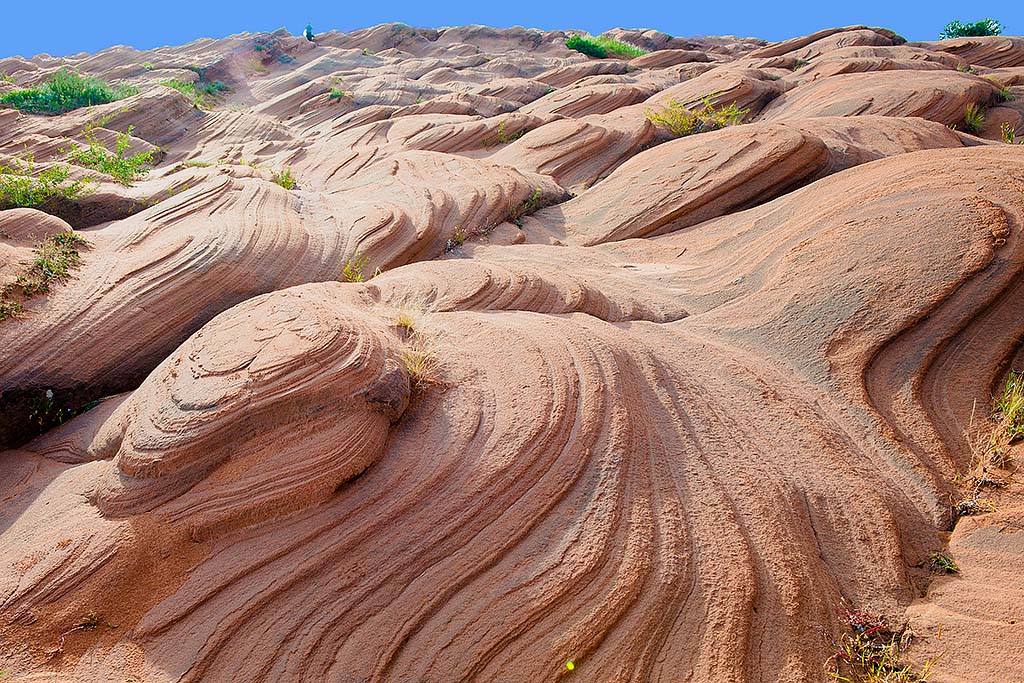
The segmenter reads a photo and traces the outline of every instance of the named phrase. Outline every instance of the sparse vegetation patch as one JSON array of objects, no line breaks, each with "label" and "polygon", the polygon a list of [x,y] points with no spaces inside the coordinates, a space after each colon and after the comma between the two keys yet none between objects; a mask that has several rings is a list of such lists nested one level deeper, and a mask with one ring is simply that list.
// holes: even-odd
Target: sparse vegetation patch
[{"label": "sparse vegetation patch", "polygon": [[76,199],[88,193],[90,183],[89,179],[77,180],[69,180],[70,170],[65,164],[55,164],[38,170],[32,153],[13,159],[12,164],[0,166],[0,209],[40,207],[53,198]]},{"label": "sparse vegetation patch", "polygon": [[52,284],[67,279],[73,270],[81,265],[80,249],[85,247],[89,243],[80,235],[73,232],[61,232],[46,238],[35,250],[35,258],[31,263],[27,271],[18,276],[15,282],[0,289],[0,320],[12,317],[16,317],[24,312],[23,306],[17,297],[28,298],[39,294],[48,292]]},{"label": "sparse vegetation patch", "polygon": [[177,90],[192,102],[195,107],[202,109],[210,109],[216,101],[217,96],[221,93],[231,89],[221,81],[208,82],[202,80],[194,82],[185,81],[180,79],[171,79],[161,82],[161,85]]},{"label": "sparse vegetation patch", "polygon": [[148,174],[156,150],[141,151],[125,156],[131,145],[131,137],[134,127],[130,125],[126,132],[116,134],[115,152],[110,152],[97,138],[94,132],[90,131],[84,134],[89,147],[74,147],[68,151],[68,159],[76,164],[112,176],[118,183],[130,187],[134,181]]},{"label": "sparse vegetation patch", "polygon": [[667,130],[677,137],[681,137],[714,130],[742,123],[745,116],[749,113],[749,109],[740,109],[734,102],[727,105],[715,106],[712,101],[717,92],[703,97],[700,104],[691,110],[685,104],[671,98],[660,111],[648,111],[646,115],[649,121]]},{"label": "sparse vegetation patch", "polygon": [[937,659],[928,660],[919,670],[904,660],[904,654],[914,635],[905,625],[899,628],[891,628],[881,616],[867,611],[852,611],[844,606],[840,616],[846,631],[834,645],[834,651],[826,665],[827,674],[834,680],[856,683],[909,683],[927,681]]}]

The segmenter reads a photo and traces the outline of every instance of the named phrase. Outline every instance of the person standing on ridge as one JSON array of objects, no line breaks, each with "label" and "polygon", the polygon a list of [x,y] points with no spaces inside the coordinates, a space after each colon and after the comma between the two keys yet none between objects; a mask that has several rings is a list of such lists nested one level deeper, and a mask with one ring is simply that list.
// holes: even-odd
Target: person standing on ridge
[{"label": "person standing on ridge", "polygon": [[303,33],[304,36],[308,41],[313,42],[314,40],[314,35],[311,23],[307,23]]}]

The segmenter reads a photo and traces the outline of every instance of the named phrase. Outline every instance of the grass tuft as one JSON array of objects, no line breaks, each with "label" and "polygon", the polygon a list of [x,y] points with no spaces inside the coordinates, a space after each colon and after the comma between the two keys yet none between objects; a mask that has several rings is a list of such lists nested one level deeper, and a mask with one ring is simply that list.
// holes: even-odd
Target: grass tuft
[{"label": "grass tuft", "polygon": [[[1007,144],[1015,144],[1016,134],[1016,128],[1007,122],[1003,122],[1000,131],[1001,140]],[[1023,140],[1021,144],[1024,144]]]},{"label": "grass tuft", "polygon": [[101,143],[91,131],[85,133],[86,142],[90,143],[88,147],[76,147],[68,151],[68,159],[76,164],[111,176],[119,183],[126,186],[131,186],[135,180],[140,179],[149,173],[147,166],[151,166],[155,150],[141,151],[125,157],[125,154],[131,146],[131,135],[135,126],[129,126],[126,132],[116,134],[116,150],[113,154]]},{"label": "grass tuft", "polygon": [[35,88],[16,90],[0,95],[0,103],[29,113],[54,115],[80,108],[113,102],[138,93],[136,88],[124,85],[116,88],[98,78],[82,75],[66,69],[62,69],[50,77],[45,83]]},{"label": "grass tuft", "polygon": [[421,391],[430,386],[438,383],[439,363],[436,356],[427,342],[423,334],[417,332],[412,334],[406,341],[406,345],[402,352],[402,360],[409,375],[411,388],[415,391]]},{"label": "grass tuft", "polygon": [[566,47],[593,58],[619,57],[626,58],[634,58],[647,54],[647,51],[634,45],[613,39],[605,36],[573,35],[566,40]]},{"label": "grass tuft", "polygon": [[980,133],[984,127],[985,119],[985,114],[983,109],[976,103],[971,103],[966,106],[964,116],[964,129],[968,132],[976,134]]},{"label": "grass tuft", "polygon": [[674,99],[669,99],[659,112],[649,111],[645,114],[650,122],[666,129],[677,137],[681,137],[714,130],[743,123],[744,116],[749,113],[748,109],[739,109],[735,102],[717,107],[713,104],[712,99],[717,93],[713,93],[702,97],[701,106],[691,111],[682,103]]},{"label": "grass tuft", "polygon": [[416,331],[416,321],[412,314],[405,310],[400,310],[396,316],[395,320],[395,324],[399,329],[401,331],[404,338],[410,338]]}]

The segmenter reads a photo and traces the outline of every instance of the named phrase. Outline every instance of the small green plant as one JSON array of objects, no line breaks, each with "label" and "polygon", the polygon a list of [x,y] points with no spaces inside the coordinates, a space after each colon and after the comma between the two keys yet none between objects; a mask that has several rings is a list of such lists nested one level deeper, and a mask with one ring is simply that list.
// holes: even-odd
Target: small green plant
[{"label": "small green plant", "polygon": [[990,36],[1001,35],[1003,27],[1000,21],[989,18],[986,18],[972,23],[965,23],[955,20],[948,23],[940,33],[940,39],[949,39],[963,37]]},{"label": "small green plant", "polygon": [[154,69],[155,67],[153,63],[148,61],[142,64],[142,65],[145,70],[150,71]]},{"label": "small green plant", "polygon": [[14,83],[15,81],[14,77],[5,72],[0,71],[0,82],[5,83]]},{"label": "small green plant", "polygon": [[37,171],[33,155],[29,153],[14,159],[11,165],[0,166],[0,209],[27,207],[32,208],[41,206],[53,198],[62,198],[72,200],[82,197],[89,191],[90,179],[69,181],[70,171],[66,165],[56,164]]},{"label": "small green plant", "polygon": [[[1003,122],[1001,126],[1000,135],[1003,142],[1007,144],[1014,144],[1016,137],[1016,128],[1007,122]],[[1021,144],[1024,144],[1023,140]]]},{"label": "small green plant", "polygon": [[902,659],[913,636],[906,625],[896,629],[890,628],[882,617],[874,613],[852,611],[844,605],[841,612],[841,620],[847,632],[834,644],[834,652],[826,663],[826,670],[833,680],[864,683],[914,683],[928,680],[937,658],[927,661],[919,671]]},{"label": "small green plant", "polygon": [[628,58],[634,58],[647,54],[647,51],[634,45],[603,36],[573,35],[566,40],[566,47],[593,58],[605,58],[609,56]]},{"label": "small green plant", "polygon": [[948,554],[941,552],[934,552],[930,554],[929,567],[932,573],[943,574],[951,574],[959,572],[959,567],[955,562]]},{"label": "small green plant", "polygon": [[797,71],[805,67],[809,64],[809,61],[801,59],[798,59],[794,62],[793,71]]},{"label": "small green plant", "polygon": [[522,227],[522,217],[533,213],[541,207],[541,193],[540,189],[535,189],[531,196],[518,205],[510,207],[509,216],[509,220],[516,224],[517,226]]},{"label": "small green plant", "polygon": [[504,126],[505,121],[500,121],[497,128],[494,139],[484,141],[485,146],[492,146],[498,144],[508,144],[517,140],[524,136],[531,129],[524,127],[514,133],[507,133]]},{"label": "small green plant", "polygon": [[35,88],[16,90],[0,95],[0,103],[29,113],[54,115],[80,108],[116,101],[137,93],[138,89],[124,85],[116,88],[97,78],[82,75],[65,68],[52,75],[45,83]]},{"label": "small green plant", "polygon": [[749,110],[740,108],[734,103],[717,107],[713,104],[712,99],[716,93],[702,97],[700,106],[690,111],[685,104],[674,99],[669,99],[659,112],[648,111],[646,117],[654,124],[665,128],[677,137],[681,137],[714,130],[742,123]]},{"label": "small green plant", "polygon": [[148,175],[149,169],[145,167],[151,166],[155,150],[142,151],[126,156],[126,152],[131,148],[131,135],[135,126],[129,126],[126,132],[116,134],[116,150],[113,154],[101,143],[92,132],[86,132],[85,137],[89,147],[76,147],[68,151],[68,159],[76,164],[112,176],[118,183],[130,187],[134,181]]},{"label": "small green plant", "polygon": [[971,65],[962,63],[958,63],[955,68],[957,72],[972,74],[977,74],[977,71]]},{"label": "small green plant", "polygon": [[964,114],[964,129],[968,132],[975,134],[980,133],[984,127],[985,119],[985,114],[983,109],[976,103],[971,103],[966,106]]},{"label": "small green plant", "polygon": [[447,241],[444,249],[445,253],[451,253],[462,247],[467,239],[473,235],[461,227],[456,229],[452,236]]},{"label": "small green plant", "polygon": [[343,268],[342,277],[344,282],[356,283],[365,281],[363,269],[368,263],[368,257],[356,253],[352,259],[348,260]]},{"label": "small green plant", "polygon": [[344,98],[351,98],[353,95],[351,91],[343,90],[336,87],[330,91],[329,99],[334,100]]},{"label": "small green plant", "polygon": [[272,181],[288,191],[296,187],[296,181],[289,167],[282,170],[273,172],[272,177]]}]

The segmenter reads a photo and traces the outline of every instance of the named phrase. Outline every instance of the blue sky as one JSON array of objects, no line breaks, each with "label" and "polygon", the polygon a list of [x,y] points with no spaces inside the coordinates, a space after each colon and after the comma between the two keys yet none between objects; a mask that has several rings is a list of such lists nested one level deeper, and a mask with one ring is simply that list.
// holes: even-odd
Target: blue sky
[{"label": "blue sky", "polygon": [[1024,3],[905,2],[898,0],[849,2],[830,0],[806,3],[681,0],[560,1],[556,0],[484,0],[452,2],[433,0],[351,0],[315,1],[291,0],[238,2],[219,0],[178,0],[156,4],[150,0],[90,2],[58,0],[4,0],[3,22],[0,26],[0,58],[17,54],[29,56],[42,52],[59,55],[98,50],[114,44],[126,44],[142,49],[183,43],[199,37],[219,37],[245,31],[269,31],[284,26],[297,35],[309,20],[317,31],[336,29],[346,31],[391,21],[430,27],[475,23],[496,26],[520,25],[545,29],[582,29],[596,33],[616,26],[655,28],[677,36],[733,34],[779,40],[829,27],[860,23],[889,27],[911,40],[932,40],[950,19],[970,21],[990,16],[1003,21],[1007,34],[1024,34]]}]

